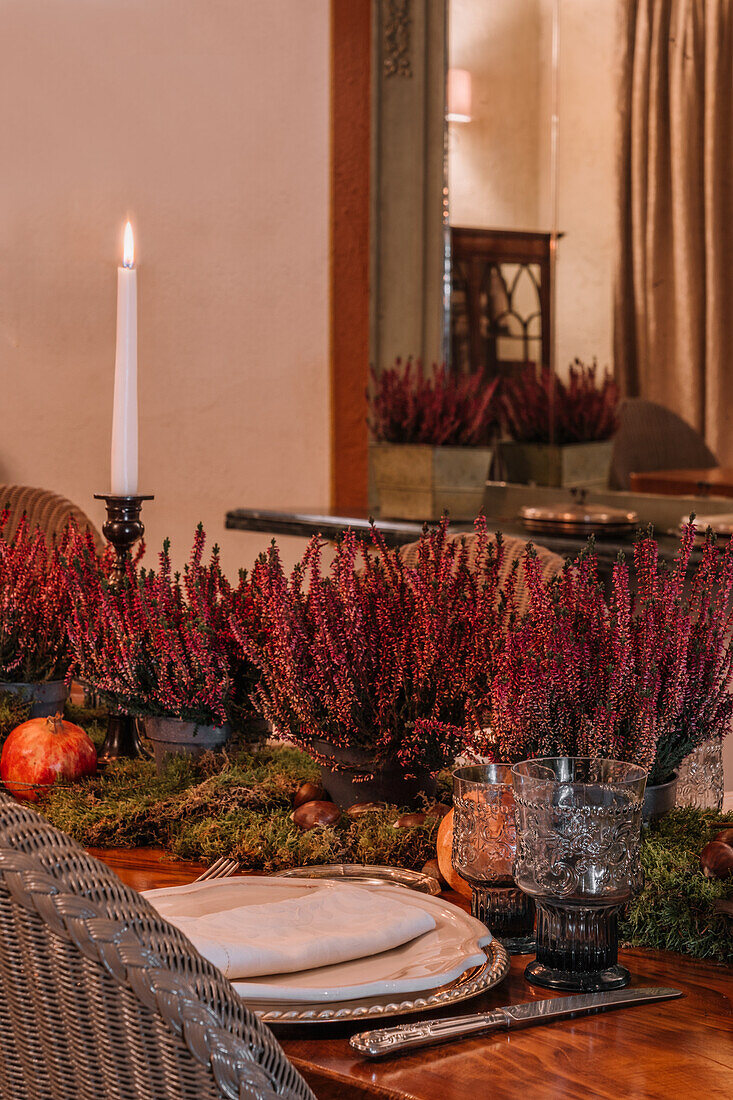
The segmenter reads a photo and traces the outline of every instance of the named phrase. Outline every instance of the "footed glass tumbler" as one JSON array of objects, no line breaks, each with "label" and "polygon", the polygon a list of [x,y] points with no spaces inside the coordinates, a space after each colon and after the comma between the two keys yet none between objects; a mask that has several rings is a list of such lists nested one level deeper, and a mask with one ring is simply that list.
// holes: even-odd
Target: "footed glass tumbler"
[{"label": "footed glass tumbler", "polygon": [[640,863],[640,835],[646,772],[634,765],[607,759],[571,758],[543,758],[517,763],[512,770],[516,805],[517,857],[515,874],[518,885],[537,903],[536,960],[528,965],[524,974],[531,983],[552,989],[590,991],[620,988],[628,984],[630,973],[618,963],[618,914],[644,883]]},{"label": "footed glass tumbler", "polygon": [[534,950],[534,923],[535,907],[531,898],[518,889],[513,877],[516,843],[511,765],[487,764],[459,768],[453,774],[453,798],[454,808],[452,862],[457,872],[470,883],[472,890],[471,913],[485,924],[510,953],[526,953]]}]

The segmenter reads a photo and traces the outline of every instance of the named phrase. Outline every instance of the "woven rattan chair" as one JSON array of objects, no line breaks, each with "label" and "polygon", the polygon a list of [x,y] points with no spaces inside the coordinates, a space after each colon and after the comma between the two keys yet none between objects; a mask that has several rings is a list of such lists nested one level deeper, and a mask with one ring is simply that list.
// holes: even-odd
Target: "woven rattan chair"
[{"label": "woven rattan chair", "polygon": [[[499,579],[503,583],[508,577],[514,561],[522,556],[527,546],[527,542],[520,538],[503,536],[505,552]],[[544,547],[533,544],[542,566],[543,580],[548,581],[560,572],[564,563],[562,558]],[[527,611],[529,604],[529,594],[526,588],[521,567],[518,573],[515,592],[517,611],[522,614]],[[419,542],[412,542],[401,547],[399,552],[405,564],[413,568],[418,559]],[[476,546],[476,535],[472,533],[451,535],[450,539],[454,541],[465,539],[468,545],[469,565],[475,560]]]},{"label": "woven rattan chair", "polygon": [[220,1097],[261,1100],[314,1098],[310,1089],[287,1060],[275,1039],[247,1008],[221,973],[198,954],[183,934],[165,922],[141,896],[33,810],[0,795],[0,1096],[5,1100],[212,1100]]},{"label": "woven rattan chair", "polygon": [[630,398],[622,402],[619,411],[619,427],[614,440],[609,481],[610,489],[628,490],[630,486],[630,475],[658,470],[708,468],[718,466],[718,461],[699,433],[675,413],[661,405],[641,398]]},{"label": "woven rattan chair", "polygon": [[6,537],[11,537],[17,527],[22,515],[26,513],[31,529],[39,526],[47,536],[54,538],[62,532],[69,518],[73,517],[82,531],[88,528],[92,534],[98,552],[103,552],[105,545],[102,537],[88,516],[77,506],[67,499],[50,491],[32,487],[9,485],[0,485],[0,508],[7,504],[10,508],[10,514],[5,531]]}]

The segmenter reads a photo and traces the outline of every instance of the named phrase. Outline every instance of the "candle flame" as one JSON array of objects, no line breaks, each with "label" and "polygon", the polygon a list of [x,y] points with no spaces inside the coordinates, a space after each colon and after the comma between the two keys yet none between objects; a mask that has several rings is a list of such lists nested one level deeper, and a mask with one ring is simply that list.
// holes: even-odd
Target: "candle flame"
[{"label": "candle flame", "polygon": [[124,234],[123,259],[123,266],[131,269],[134,265],[134,240],[132,227],[129,220],[126,224]]}]

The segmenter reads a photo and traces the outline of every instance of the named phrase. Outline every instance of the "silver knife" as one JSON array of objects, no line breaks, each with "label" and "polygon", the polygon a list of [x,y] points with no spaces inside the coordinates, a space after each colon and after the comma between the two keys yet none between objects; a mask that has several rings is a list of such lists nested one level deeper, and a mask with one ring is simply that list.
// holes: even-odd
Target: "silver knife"
[{"label": "silver knife", "polygon": [[351,1047],[368,1058],[378,1058],[493,1030],[509,1030],[591,1014],[612,1009],[680,997],[684,994],[677,989],[658,987],[635,988],[555,998],[498,1008],[490,1012],[435,1019],[358,1033],[350,1038]]}]

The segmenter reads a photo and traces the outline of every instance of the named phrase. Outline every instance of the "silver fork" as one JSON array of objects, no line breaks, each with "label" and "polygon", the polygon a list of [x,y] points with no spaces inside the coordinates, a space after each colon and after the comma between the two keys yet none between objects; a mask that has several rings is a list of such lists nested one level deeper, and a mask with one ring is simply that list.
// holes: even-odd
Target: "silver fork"
[{"label": "silver fork", "polygon": [[193,881],[198,882],[228,877],[234,875],[240,866],[240,862],[234,859],[224,857],[220,857]]}]

